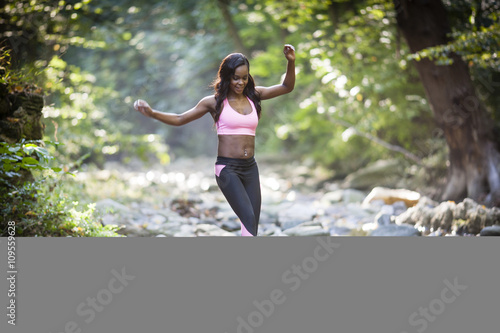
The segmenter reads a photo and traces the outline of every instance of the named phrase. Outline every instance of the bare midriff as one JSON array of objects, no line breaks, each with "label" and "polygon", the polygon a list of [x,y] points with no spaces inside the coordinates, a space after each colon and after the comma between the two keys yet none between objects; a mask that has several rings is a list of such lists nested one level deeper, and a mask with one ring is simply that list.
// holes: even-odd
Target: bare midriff
[{"label": "bare midriff", "polygon": [[218,156],[231,158],[246,159],[250,158],[254,156],[255,141],[255,137],[250,135],[218,135]]}]

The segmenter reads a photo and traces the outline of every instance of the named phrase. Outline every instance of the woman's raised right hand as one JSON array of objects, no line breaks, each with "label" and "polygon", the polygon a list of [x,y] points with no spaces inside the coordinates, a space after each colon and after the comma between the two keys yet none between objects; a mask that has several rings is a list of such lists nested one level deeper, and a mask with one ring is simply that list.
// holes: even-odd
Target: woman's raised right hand
[{"label": "woman's raised right hand", "polygon": [[134,109],[139,112],[148,117],[152,117],[153,115],[153,111],[152,109],[146,101],[142,100],[139,99],[134,102]]}]

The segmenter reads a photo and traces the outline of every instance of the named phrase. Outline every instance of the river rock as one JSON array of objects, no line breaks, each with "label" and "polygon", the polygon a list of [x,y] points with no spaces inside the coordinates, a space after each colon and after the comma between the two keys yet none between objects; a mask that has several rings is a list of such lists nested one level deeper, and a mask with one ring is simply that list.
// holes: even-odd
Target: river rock
[{"label": "river rock", "polygon": [[185,224],[180,226],[180,230],[172,235],[175,237],[195,237],[196,235],[195,233],[196,227],[192,225],[190,225]]},{"label": "river rock", "polygon": [[415,228],[411,225],[405,224],[398,225],[394,224],[387,225],[381,226],[374,230],[369,233],[369,236],[419,236],[421,235],[420,231]]},{"label": "river rock", "polygon": [[391,215],[387,214],[384,214],[382,211],[375,216],[374,223],[379,226],[387,225],[391,224]]},{"label": "river rock", "polygon": [[150,223],[158,224],[162,224],[166,222],[167,222],[167,218],[162,215],[156,214],[149,218]]},{"label": "river rock", "polygon": [[395,203],[390,206],[392,207],[394,211],[392,215],[396,215],[397,216],[405,212],[408,208],[405,202],[401,201],[396,201]]},{"label": "river rock", "polygon": [[375,187],[366,197],[363,201],[363,205],[366,205],[375,200],[383,200],[386,204],[391,205],[397,202],[401,201],[405,203],[406,207],[412,207],[416,205],[419,201],[421,197],[420,193],[412,191],[405,189],[393,189],[382,187]]},{"label": "river rock", "polygon": [[500,236],[500,225],[494,225],[483,228],[482,230],[481,230],[479,235],[482,236]]},{"label": "river rock", "polygon": [[264,224],[259,226],[259,235],[266,236],[268,236],[276,234],[281,234],[282,232],[281,228],[280,228],[274,224]]},{"label": "river rock", "polygon": [[334,204],[340,202],[351,203],[362,202],[365,197],[365,193],[361,191],[354,189],[341,189],[325,193],[320,200],[320,203],[324,205],[329,205]]},{"label": "river rock", "polygon": [[198,236],[202,235],[209,236],[234,236],[236,235],[232,233],[222,229],[219,227],[215,225],[211,224],[197,224],[195,232]]},{"label": "river rock", "polygon": [[439,205],[432,210],[432,216],[430,221],[430,225],[434,230],[440,228],[444,230],[450,230],[452,224],[454,219],[454,211],[457,205],[451,201],[447,201],[449,202],[444,202]]},{"label": "river rock", "polygon": [[320,226],[305,226],[300,225],[284,230],[283,229],[283,233],[289,236],[329,236],[330,232],[329,231],[324,229]]},{"label": "river rock", "polygon": [[325,193],[320,200],[321,204],[326,205],[331,205],[335,203],[341,202],[343,199],[343,194],[344,190],[340,190],[338,189],[333,191]]},{"label": "river rock", "polygon": [[331,236],[345,236],[350,234],[352,230],[353,229],[347,228],[349,227],[335,226],[336,225],[329,227],[329,232]]},{"label": "river rock", "polygon": [[294,227],[302,223],[307,222],[312,220],[317,213],[317,211],[312,204],[296,203],[291,206],[278,213],[278,220],[281,225],[281,228],[284,230]]},{"label": "river rock", "polygon": [[410,208],[405,212],[396,217],[395,222],[400,225],[403,224],[410,224],[414,225],[418,223],[425,226],[430,225],[430,221],[432,217],[432,209],[428,208],[425,204],[420,204],[420,203],[415,206]]},{"label": "river rock", "polygon": [[348,203],[361,203],[364,199],[366,195],[366,193],[355,189],[345,189],[343,192],[343,202]]},{"label": "river rock", "polygon": [[237,222],[233,220],[224,220],[221,224],[221,228],[227,231],[236,231],[241,229],[241,223]]}]

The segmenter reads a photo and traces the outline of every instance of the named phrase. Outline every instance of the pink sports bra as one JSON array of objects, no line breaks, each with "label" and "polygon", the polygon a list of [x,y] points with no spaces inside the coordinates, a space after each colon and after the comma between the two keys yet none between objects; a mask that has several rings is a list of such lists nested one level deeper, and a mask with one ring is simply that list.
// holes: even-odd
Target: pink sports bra
[{"label": "pink sports bra", "polygon": [[247,97],[251,105],[252,112],[246,115],[241,114],[233,109],[228,102],[227,97],[223,102],[223,108],[220,115],[218,122],[216,123],[217,131],[217,135],[246,135],[255,136],[255,132],[258,124],[258,117],[256,109],[254,103]]}]

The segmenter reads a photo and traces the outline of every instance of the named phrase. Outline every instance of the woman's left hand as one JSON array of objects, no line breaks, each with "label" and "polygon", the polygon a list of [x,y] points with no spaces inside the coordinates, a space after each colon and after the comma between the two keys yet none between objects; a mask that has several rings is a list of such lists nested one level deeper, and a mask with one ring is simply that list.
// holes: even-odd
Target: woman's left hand
[{"label": "woman's left hand", "polygon": [[295,61],[295,49],[292,45],[288,44],[287,43],[284,47],[283,52],[288,61]]}]

